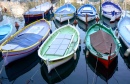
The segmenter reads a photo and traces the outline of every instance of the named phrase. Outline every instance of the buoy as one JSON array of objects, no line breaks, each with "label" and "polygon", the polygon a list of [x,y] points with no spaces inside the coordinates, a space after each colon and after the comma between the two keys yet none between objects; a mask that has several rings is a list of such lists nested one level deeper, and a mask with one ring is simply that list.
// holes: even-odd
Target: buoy
[{"label": "buoy", "polygon": [[127,57],[130,55],[130,48],[129,48],[125,51],[124,56]]},{"label": "buoy", "polygon": [[18,31],[19,27],[19,25],[16,21],[15,23],[16,31]]},{"label": "buoy", "polygon": [[75,26],[76,26],[78,22],[77,22],[76,18],[73,23]]},{"label": "buoy", "polygon": [[76,60],[77,56],[76,58],[76,53],[74,53],[74,60]]}]

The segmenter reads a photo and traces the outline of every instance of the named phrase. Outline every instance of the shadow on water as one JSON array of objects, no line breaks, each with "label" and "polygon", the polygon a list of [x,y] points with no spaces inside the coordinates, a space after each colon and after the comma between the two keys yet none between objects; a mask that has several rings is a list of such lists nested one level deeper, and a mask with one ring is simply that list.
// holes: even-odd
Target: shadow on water
[{"label": "shadow on water", "polygon": [[20,59],[13,62],[6,66],[5,67],[5,71],[9,81],[11,81],[15,80],[22,75],[29,71],[34,67],[37,65],[40,60],[40,59],[37,54],[37,51],[35,51],[35,52],[26,57]]},{"label": "shadow on water", "polygon": [[116,21],[112,23],[110,23],[110,19],[106,18],[107,17],[102,16],[102,22],[106,27],[111,28],[113,29],[111,30],[115,30],[117,27],[117,25],[118,21]]},{"label": "shadow on water", "polygon": [[78,20],[78,27],[84,31],[85,32],[86,32],[88,28],[92,26],[92,25],[96,23],[96,20],[91,20],[93,21],[88,22],[88,24],[87,24],[81,20],[80,19],[76,19]]},{"label": "shadow on water", "polygon": [[[68,24],[68,20],[61,23],[57,20],[55,18],[53,21],[56,27],[57,28],[58,28],[67,24]],[[69,20],[69,24],[73,25],[74,21],[76,18],[75,17]]]},{"label": "shadow on water", "polygon": [[117,65],[118,63],[118,56],[116,57],[110,65],[109,68],[105,68],[105,67],[102,63],[98,62],[96,58],[94,58],[90,55],[87,57],[85,57],[86,61],[86,62],[89,67],[96,75],[98,78],[98,76],[102,79],[108,83],[108,80],[112,77],[116,70],[117,72],[118,69]]},{"label": "shadow on water", "polygon": [[130,69],[130,55],[127,57],[124,56],[124,54],[127,49],[127,48],[121,39],[120,37],[119,40],[122,46],[120,49],[120,55],[129,69]]},{"label": "shadow on water", "polygon": [[73,59],[75,58],[70,59],[69,61],[54,69],[49,73],[48,72],[46,65],[41,63],[42,67],[41,65],[41,73],[44,80],[49,84],[54,84],[61,81],[64,82],[63,79],[64,79],[70,75],[74,70],[76,67],[80,56],[81,46],[79,46],[79,48],[76,53],[77,55],[76,56],[76,60]]}]

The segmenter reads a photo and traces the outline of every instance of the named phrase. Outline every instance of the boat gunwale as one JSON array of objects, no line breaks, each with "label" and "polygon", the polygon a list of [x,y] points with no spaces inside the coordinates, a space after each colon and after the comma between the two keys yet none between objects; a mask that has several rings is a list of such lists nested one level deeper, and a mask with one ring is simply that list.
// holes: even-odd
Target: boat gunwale
[{"label": "boat gunwale", "polygon": [[44,60],[47,61],[48,59],[46,59],[42,54],[41,56],[41,51],[46,42],[51,38],[53,34],[56,34],[54,33],[60,30],[65,27],[69,26],[73,28],[76,32],[78,37],[76,38],[78,38],[77,41],[78,39],[77,44],[74,50],[72,51],[70,51],[72,52],[68,54],[57,58],[49,59],[50,60],[48,61],[53,61],[63,59],[67,57],[72,55],[72,53],[73,55],[75,51],[76,53],[76,49],[77,51],[79,44],[80,38],[79,34],[80,35],[77,29],[73,26],[69,24],[65,25],[54,31],[46,40],[40,47],[38,51],[38,56]]},{"label": "boat gunwale", "polygon": [[[93,28],[97,25],[99,25],[103,27],[103,30],[105,27],[105,30],[109,32],[107,33],[111,35],[113,39],[115,44],[116,44],[116,47],[114,52],[110,54],[106,54],[99,52],[98,53],[102,55],[103,57],[102,57],[98,56],[98,57],[103,59],[106,60],[108,60],[104,58],[104,57],[109,56],[113,56],[115,53],[117,55],[120,49],[121,45],[119,41],[116,36],[112,33],[112,29],[110,28],[108,28],[104,25],[100,23],[95,23],[97,24],[92,25],[87,31],[86,34],[85,40],[86,38],[85,42],[86,40],[87,42],[87,37],[91,37],[88,35],[91,35],[87,33],[88,32],[90,32],[92,28]],[[89,49],[89,50],[93,55],[97,56],[96,52],[97,53],[97,51],[96,51],[92,48]],[[87,48],[88,48],[88,42],[85,43]],[[89,45],[89,46],[93,47],[90,45]],[[90,42],[89,41],[89,43],[90,43]],[[93,51],[94,51],[94,52],[93,53]]]},{"label": "boat gunwale", "polygon": [[29,24],[26,26],[22,28],[14,34],[12,35],[0,45],[0,50],[3,52],[17,52],[27,50],[31,48],[36,46],[38,44],[42,42],[40,41],[42,41],[46,38],[50,31],[50,27],[49,29],[48,27],[48,30],[45,35],[44,37],[43,37],[38,41],[34,44],[28,47],[16,50],[3,50],[2,47],[3,46],[7,43],[12,39],[14,39],[14,37],[15,37],[19,34],[23,32],[25,30],[29,28],[31,27],[29,26],[36,24],[36,23],[41,21],[44,20],[46,24],[47,22],[49,28],[50,26],[51,27],[48,21],[44,19],[39,19],[41,20],[38,20]]}]

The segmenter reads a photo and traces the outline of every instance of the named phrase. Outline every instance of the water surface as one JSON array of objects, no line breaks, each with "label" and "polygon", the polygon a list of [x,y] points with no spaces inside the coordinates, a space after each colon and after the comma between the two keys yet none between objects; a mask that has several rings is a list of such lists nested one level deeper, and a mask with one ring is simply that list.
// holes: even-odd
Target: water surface
[{"label": "water surface", "polygon": [[[0,83],[5,84],[46,84],[50,83],[63,84],[130,84],[130,69],[129,65],[130,63],[128,59],[123,57],[124,50],[123,47],[120,51],[122,52],[118,54],[117,58],[113,63],[113,64],[109,70],[103,68],[102,64],[98,64],[96,68],[93,63],[93,59],[86,58],[84,51],[85,47],[84,40],[86,33],[87,29],[95,23],[96,21],[94,20],[90,22],[89,22],[87,26],[86,25],[85,23],[81,21],[76,18],[74,18],[70,20],[70,24],[73,24],[74,20],[77,19],[78,23],[76,26],[76,27],[80,33],[81,43],[79,46],[80,46],[77,52],[77,58],[76,60],[72,59],[68,62],[53,70],[52,73],[48,74],[47,72],[47,68],[46,67],[38,56],[37,53],[37,51],[30,55],[25,58],[23,58],[10,64],[9,66],[4,67],[0,75]],[[61,24],[57,21],[52,19],[52,18],[48,17],[47,19],[48,19],[52,27],[52,31],[54,31],[59,27],[68,24],[68,22],[67,21]],[[110,23],[108,18],[103,17],[102,22],[102,23],[108,27],[110,27],[114,30],[116,28],[118,21],[117,21],[114,23]],[[10,17],[4,16],[5,17],[4,19],[12,21],[10,22],[17,21],[18,21],[20,25],[20,27],[21,29],[24,25],[24,19],[23,21]],[[3,64],[3,60],[0,56],[0,66],[1,68]],[[95,68],[96,69],[98,70],[96,72]]]}]

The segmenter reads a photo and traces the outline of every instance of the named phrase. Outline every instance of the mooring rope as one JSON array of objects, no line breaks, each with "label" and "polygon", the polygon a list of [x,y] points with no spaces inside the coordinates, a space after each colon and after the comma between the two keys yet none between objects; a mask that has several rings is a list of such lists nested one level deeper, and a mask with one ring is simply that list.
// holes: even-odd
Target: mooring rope
[{"label": "mooring rope", "polygon": [[64,84],[65,84],[65,83],[60,75],[56,69],[54,67],[55,71],[63,83]]},{"label": "mooring rope", "polygon": [[[37,69],[35,72],[27,82],[26,84],[29,84],[31,80],[32,82],[33,80],[33,78],[37,73],[40,69]],[[44,64],[44,63],[40,66],[42,67]]]},{"label": "mooring rope", "polygon": [[114,76],[113,74],[113,78],[116,80],[117,84],[119,84],[118,80],[114,77]]}]

